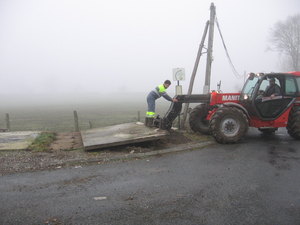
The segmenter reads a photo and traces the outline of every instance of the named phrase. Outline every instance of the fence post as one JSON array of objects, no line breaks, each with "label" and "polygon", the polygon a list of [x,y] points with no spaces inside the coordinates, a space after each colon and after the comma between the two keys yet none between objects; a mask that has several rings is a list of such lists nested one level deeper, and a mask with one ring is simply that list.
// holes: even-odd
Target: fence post
[{"label": "fence post", "polygon": [[10,130],[10,122],[9,115],[10,114],[6,113],[6,128],[9,132]]},{"label": "fence post", "polygon": [[73,111],[74,116],[75,130],[75,132],[79,132],[79,126],[78,119],[78,115],[76,110]]},{"label": "fence post", "polygon": [[89,121],[89,126],[91,130],[92,128],[92,123],[93,122]]}]

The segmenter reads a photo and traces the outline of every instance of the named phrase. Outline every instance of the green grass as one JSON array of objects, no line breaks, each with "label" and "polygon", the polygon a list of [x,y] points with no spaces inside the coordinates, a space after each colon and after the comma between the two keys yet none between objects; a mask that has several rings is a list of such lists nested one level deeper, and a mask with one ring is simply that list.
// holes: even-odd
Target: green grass
[{"label": "green grass", "polygon": [[55,133],[51,132],[42,132],[33,142],[29,147],[28,149],[32,151],[47,151],[50,144],[54,141],[56,136]]}]

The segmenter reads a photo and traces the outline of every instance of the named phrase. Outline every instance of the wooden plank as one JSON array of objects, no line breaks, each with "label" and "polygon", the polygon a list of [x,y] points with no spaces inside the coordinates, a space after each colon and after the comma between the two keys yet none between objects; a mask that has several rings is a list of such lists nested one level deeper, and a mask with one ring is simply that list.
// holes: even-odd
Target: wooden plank
[{"label": "wooden plank", "polygon": [[168,131],[162,130],[156,128],[152,128],[146,127],[141,121],[136,123],[128,123],[116,125],[94,129],[87,130],[85,131],[81,131],[81,134],[84,147],[86,151],[104,148],[117,146],[148,141],[160,139],[165,137],[168,133]]}]

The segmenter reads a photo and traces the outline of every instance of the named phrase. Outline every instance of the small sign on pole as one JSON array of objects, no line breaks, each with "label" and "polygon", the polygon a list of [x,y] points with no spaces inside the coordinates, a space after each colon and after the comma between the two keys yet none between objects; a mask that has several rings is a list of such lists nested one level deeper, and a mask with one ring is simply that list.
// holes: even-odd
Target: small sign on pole
[{"label": "small sign on pole", "polygon": [[183,68],[174,68],[173,71],[173,80],[176,81],[181,81],[185,80],[185,69]]}]

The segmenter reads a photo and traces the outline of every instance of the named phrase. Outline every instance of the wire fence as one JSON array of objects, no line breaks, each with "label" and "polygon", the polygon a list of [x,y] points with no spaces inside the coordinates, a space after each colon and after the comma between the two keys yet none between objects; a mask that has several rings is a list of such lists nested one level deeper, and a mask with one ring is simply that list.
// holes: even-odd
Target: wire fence
[{"label": "wire fence", "polygon": [[124,112],[101,112],[103,113],[90,112],[90,113],[73,110],[74,111],[62,112],[56,112],[24,113],[6,113],[1,116],[4,119],[0,119],[0,132],[13,131],[45,131],[62,132],[66,132],[84,130],[100,127],[130,122],[143,121],[144,119],[140,110],[135,110]]},{"label": "wire fence", "polygon": [[[8,107],[0,110],[0,132],[9,131],[40,131],[63,132],[69,132],[76,131],[78,126],[78,130],[85,130],[93,128],[103,127],[122,123],[135,122],[139,121],[144,123],[146,111],[146,104],[138,102],[137,103],[109,104],[104,104],[81,106],[76,107],[68,106],[50,106],[44,107],[38,106],[32,107],[34,106],[12,108]],[[162,100],[157,102],[157,114],[163,116],[171,105],[167,102]],[[173,124],[177,124],[175,120]]]}]

